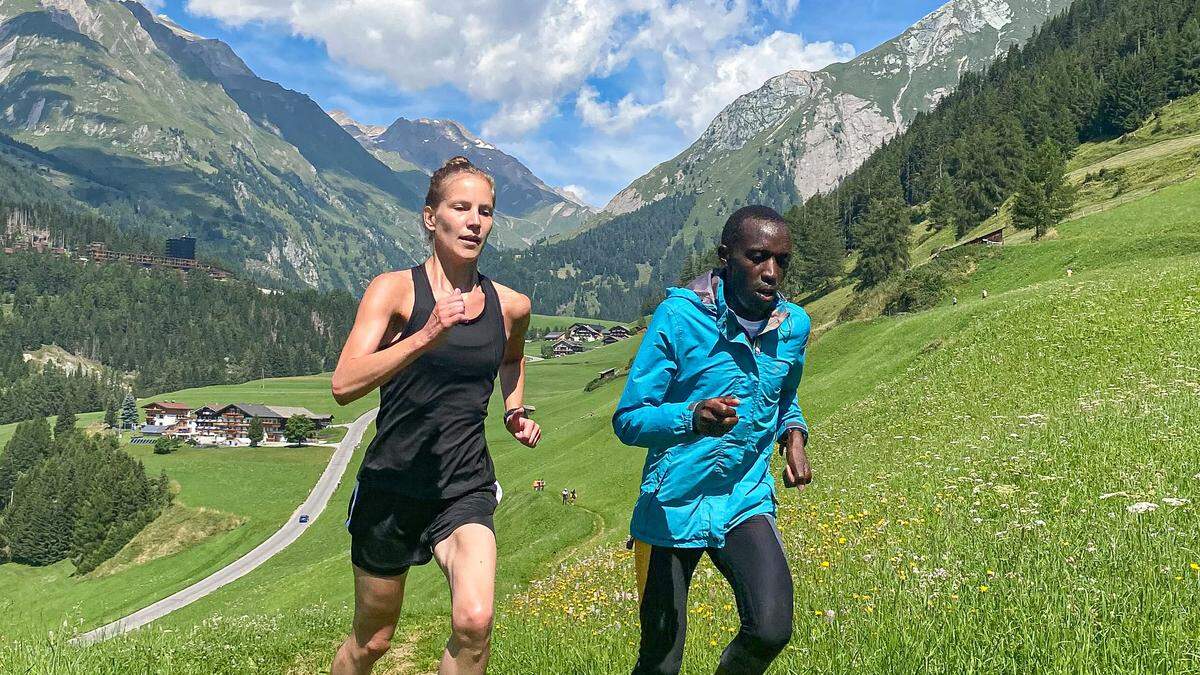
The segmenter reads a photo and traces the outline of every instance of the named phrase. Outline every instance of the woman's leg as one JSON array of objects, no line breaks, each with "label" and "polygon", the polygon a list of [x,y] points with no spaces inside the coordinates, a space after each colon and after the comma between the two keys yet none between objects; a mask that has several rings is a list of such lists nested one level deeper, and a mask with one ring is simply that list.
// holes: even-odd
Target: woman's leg
[{"label": "woman's leg", "polygon": [[635,541],[634,547],[639,587],[641,636],[638,658],[633,671],[634,675],[651,674],[673,675],[679,672],[682,662],[686,630],[688,590],[694,571],[705,549],[666,548]]},{"label": "woman's leg", "polygon": [[725,547],[708,551],[715,565],[732,586],[741,620],[741,629],[724,651],[717,674],[755,675],[764,672],[791,639],[793,612],[793,584],[778,531],[770,515],[757,515],[736,526],[727,534]]},{"label": "woman's leg", "polygon": [[490,653],[496,562],[496,542],[493,530],[479,523],[468,523],[458,527],[446,538],[437,543],[433,550],[434,556],[449,581],[452,601],[452,634],[446,646],[439,669],[442,675],[481,673],[485,671]]},{"label": "woman's leg", "polygon": [[355,609],[352,634],[346,638],[335,656],[331,669],[332,675],[367,675],[375,663],[388,649],[401,610],[407,573],[389,577],[373,575],[354,565],[355,587]]}]

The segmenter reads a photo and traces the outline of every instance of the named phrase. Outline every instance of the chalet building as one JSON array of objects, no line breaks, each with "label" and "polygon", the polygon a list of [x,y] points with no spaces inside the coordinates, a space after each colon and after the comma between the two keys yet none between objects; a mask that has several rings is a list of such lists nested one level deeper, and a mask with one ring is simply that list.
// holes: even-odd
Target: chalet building
[{"label": "chalet building", "polygon": [[566,336],[566,333],[562,331],[554,331],[546,334],[544,339],[551,342],[556,342],[562,339]]},{"label": "chalet building", "polygon": [[192,406],[171,401],[164,402],[153,402],[143,406],[145,416],[147,424],[154,425],[173,426],[181,422],[192,422]]},{"label": "chalet building", "polygon": [[192,410],[192,406],[171,401],[153,402],[143,406],[147,424],[141,428],[142,433],[152,435],[163,435],[181,438],[191,437],[196,432],[196,425]]},{"label": "chalet building", "polygon": [[556,357],[584,352],[584,346],[571,340],[562,339],[555,343],[552,349],[552,354]]},{"label": "chalet building", "polygon": [[603,344],[607,345],[614,344],[622,340],[619,338],[609,334],[606,334],[602,339]]},{"label": "chalet building", "polygon": [[574,323],[566,332],[566,337],[570,340],[578,342],[590,342],[602,339],[604,331],[604,327],[596,324]]},{"label": "chalet building", "polygon": [[194,411],[194,437],[198,443],[226,445],[249,445],[249,429],[252,418],[258,417],[262,425],[264,442],[281,442],[285,441],[284,430],[288,418],[294,415],[302,415],[313,421],[318,430],[331,425],[333,419],[332,415],[318,415],[302,407],[280,406],[270,406],[259,404],[236,403],[225,405],[206,405]]},{"label": "chalet building", "polygon": [[605,331],[605,335],[614,337],[621,340],[631,337],[632,333],[624,326],[618,325],[612,327]]}]

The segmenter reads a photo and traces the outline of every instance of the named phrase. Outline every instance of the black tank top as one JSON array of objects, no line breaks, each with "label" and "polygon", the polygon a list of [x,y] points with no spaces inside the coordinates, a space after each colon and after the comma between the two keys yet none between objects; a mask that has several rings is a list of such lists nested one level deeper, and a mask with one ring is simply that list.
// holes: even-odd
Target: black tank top
[{"label": "black tank top", "polygon": [[[480,286],[485,295],[484,309],[477,317],[450,328],[443,340],[399,371],[381,387],[380,410],[376,421],[377,433],[366,452],[358,477],[365,484],[391,489],[416,498],[438,499],[455,497],[495,481],[494,467],[485,442],[484,425],[488,403],[505,349],[506,337],[501,305],[494,286],[488,278],[480,274]],[[436,303],[423,264],[411,269],[414,289],[414,306],[401,339],[407,338],[425,326]]]}]

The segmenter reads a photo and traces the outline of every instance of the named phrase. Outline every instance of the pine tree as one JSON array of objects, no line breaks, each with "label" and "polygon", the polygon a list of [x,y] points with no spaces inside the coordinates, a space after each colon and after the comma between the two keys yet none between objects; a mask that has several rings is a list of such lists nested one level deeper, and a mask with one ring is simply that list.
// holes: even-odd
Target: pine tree
[{"label": "pine tree", "polygon": [[249,423],[248,434],[251,447],[257,447],[263,439],[264,435],[263,427],[261,419],[258,417],[253,417]]},{"label": "pine tree", "polygon": [[866,214],[858,226],[856,238],[860,245],[860,257],[854,273],[859,279],[863,287],[871,287],[883,281],[892,275],[906,270],[909,263],[909,240],[911,233],[911,222],[907,205],[898,197],[893,196],[881,199],[872,199]]},{"label": "pine tree", "polygon": [[106,408],[104,419],[104,423],[108,428],[113,429],[117,427],[118,421],[118,413],[115,401],[110,399],[108,406]]},{"label": "pine tree", "polygon": [[136,401],[131,392],[127,392],[122,404],[121,417],[122,428],[131,429],[135,428],[139,421],[139,412],[137,406]]},{"label": "pine tree", "polygon": [[949,229],[955,232],[956,238],[960,238],[966,234],[970,224],[970,217],[965,211],[954,186],[954,182],[946,174],[942,174],[935,185],[933,196],[930,201],[930,217],[936,230]]},{"label": "pine tree", "polygon": [[785,216],[792,234],[794,251],[788,286],[804,290],[819,290],[843,274],[846,249],[840,226],[834,213],[821,200],[810,200],[810,204],[803,207],[793,207]]},{"label": "pine tree", "polygon": [[1050,227],[1059,222],[1069,213],[1074,202],[1076,190],[1066,179],[1066,157],[1056,142],[1048,138],[1042,143],[1027,166],[1013,205],[1013,226],[1022,229],[1035,229],[1035,239],[1044,236]]},{"label": "pine tree", "polygon": [[42,460],[51,454],[53,447],[50,426],[45,418],[38,418],[18,424],[12,437],[6,445],[3,454],[0,458],[0,511],[8,504],[19,477],[32,469]]},{"label": "pine tree", "polygon": [[54,435],[56,439],[64,435],[76,431],[76,427],[77,419],[75,413],[68,409],[65,409],[57,416],[54,427]]},{"label": "pine tree", "polygon": [[1175,57],[1172,65],[1169,91],[1172,98],[1180,98],[1200,91],[1200,22],[1194,17],[1186,22],[1178,37],[1178,41],[1175,47]]}]

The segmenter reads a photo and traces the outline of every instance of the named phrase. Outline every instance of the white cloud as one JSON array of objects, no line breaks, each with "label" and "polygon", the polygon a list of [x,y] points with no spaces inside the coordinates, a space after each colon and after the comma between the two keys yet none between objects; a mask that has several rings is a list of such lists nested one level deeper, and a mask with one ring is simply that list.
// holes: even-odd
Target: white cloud
[{"label": "white cloud", "polygon": [[[755,87],[771,75],[846,55],[844,48],[826,43],[805,43],[797,36],[777,33],[755,43],[756,22],[764,11],[777,15],[795,11],[796,0],[471,0],[187,0],[187,11],[237,25],[255,22],[278,23],[295,34],[323,42],[332,59],[354,72],[354,89],[368,83],[363,72],[380,74],[402,89],[412,91],[449,84],[476,101],[499,107],[481,129],[485,135],[502,140],[516,139],[534,130],[556,114],[560,103],[574,95],[576,112],[586,123],[622,130],[652,114],[662,114],[689,130],[741,93]],[[595,90],[584,88],[589,79],[611,76],[635,59],[654,61],[666,80],[659,84],[661,100],[637,100],[631,95],[614,102],[601,101]]]},{"label": "white cloud", "polygon": [[580,185],[572,184],[562,186],[561,190],[574,198],[579,202],[585,204],[594,205],[591,201],[592,196],[589,190]]},{"label": "white cloud", "polygon": [[624,132],[653,112],[654,106],[638,105],[631,94],[624,96],[615,104],[599,101],[599,93],[595,88],[585,85],[580,91],[576,99],[576,113],[585,125],[611,133]]},{"label": "white cloud", "polygon": [[852,59],[856,52],[851,44],[827,42],[807,43],[798,34],[776,32],[756,43],[738,46],[722,52],[701,57],[668,51],[664,55],[666,77],[661,100],[641,105],[628,94],[615,103],[600,101],[597,89],[584,85],[576,97],[576,112],[583,123],[608,133],[621,133],[653,113],[665,116],[690,135],[699,134],[719,111],[739,96],[757,88],[770,78],[794,69],[816,71],[832,62]]},{"label": "white cloud", "polygon": [[154,13],[160,12],[165,4],[165,0],[138,0],[141,4]]},{"label": "white cloud", "polygon": [[779,31],[756,43],[744,45],[720,54],[708,62],[684,58],[672,53],[665,55],[669,75],[660,108],[683,129],[693,134],[701,133],[718,112],[740,95],[758,88],[767,80],[790,70],[818,70],[833,62],[854,58],[855,50],[849,43],[805,42],[800,35]]}]

